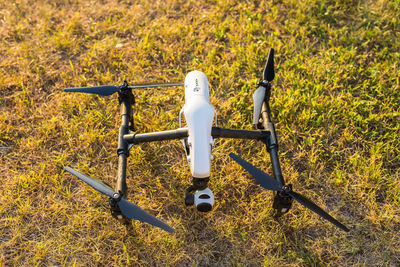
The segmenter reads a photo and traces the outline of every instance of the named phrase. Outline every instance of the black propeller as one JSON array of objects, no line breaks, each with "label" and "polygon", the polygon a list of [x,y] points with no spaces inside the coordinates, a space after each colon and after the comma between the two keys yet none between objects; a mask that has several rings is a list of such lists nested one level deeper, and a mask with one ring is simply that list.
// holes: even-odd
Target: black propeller
[{"label": "black propeller", "polygon": [[263,80],[270,82],[274,79],[275,75],[274,66],[274,49],[272,48],[270,48],[267,61],[263,72]]},{"label": "black propeller", "polygon": [[174,232],[174,229],[165,223],[161,221],[152,215],[143,210],[138,206],[130,202],[118,193],[115,193],[113,189],[109,186],[102,182],[98,180],[83,174],[69,167],[65,167],[64,170],[72,174],[89,185],[96,190],[108,196],[114,200],[124,216],[128,217],[127,218],[139,220],[160,228],[170,233]]},{"label": "black propeller", "polygon": [[294,192],[291,185],[283,185],[272,177],[266,174],[257,168],[233,153],[230,153],[229,156],[234,160],[252,175],[263,188],[270,190],[279,191],[284,193],[288,195],[307,208],[316,213],[344,231],[349,233],[349,229],[331,216],[326,212],[311,201],[306,198],[298,193]]},{"label": "black propeller", "polygon": [[129,89],[142,89],[147,88],[164,87],[168,87],[181,86],[185,85],[182,83],[163,83],[161,84],[139,84],[128,86]]},{"label": "black propeller", "polygon": [[103,96],[108,96],[113,94],[119,91],[124,88],[129,89],[142,89],[147,88],[164,87],[181,86],[184,84],[180,83],[174,83],[152,84],[145,84],[129,85],[125,82],[124,84],[120,86],[106,85],[101,86],[83,87],[70,88],[64,89],[64,92],[75,92],[86,93],[97,94]]},{"label": "black propeller", "polygon": [[64,92],[75,92],[86,93],[97,94],[103,96],[108,96],[113,94],[121,89],[120,86],[105,85],[103,86],[84,87],[70,88],[64,89]]},{"label": "black propeller", "polygon": [[257,124],[259,120],[260,115],[263,101],[264,101],[266,92],[266,86],[273,80],[275,76],[274,65],[274,49],[270,48],[267,61],[265,66],[264,68],[262,80],[259,85],[259,86],[253,95],[253,103],[254,107],[253,116],[253,124]]}]

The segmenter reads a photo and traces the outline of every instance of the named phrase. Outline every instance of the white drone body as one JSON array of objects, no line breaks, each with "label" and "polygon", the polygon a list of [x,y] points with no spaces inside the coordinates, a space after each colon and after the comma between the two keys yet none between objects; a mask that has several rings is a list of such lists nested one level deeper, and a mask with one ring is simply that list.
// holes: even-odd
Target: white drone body
[{"label": "white drone body", "polygon": [[[193,178],[210,178],[210,167],[212,158],[212,148],[214,141],[211,134],[214,117],[216,112],[210,101],[208,80],[205,74],[199,71],[192,71],[186,75],[184,84],[185,88],[185,103],[181,111],[184,115],[188,130],[188,135],[187,142],[183,141],[184,146],[187,153],[187,158],[191,173]],[[203,190],[197,190],[194,196],[194,203],[197,208],[200,203],[208,203],[212,207],[214,203],[214,198],[210,189],[206,188]],[[180,125],[181,123],[181,113],[180,115]]]},{"label": "white drone body", "polygon": [[198,178],[208,178],[210,175],[210,162],[212,158],[211,152],[213,144],[213,139],[211,135],[212,125],[214,120],[214,116],[216,112],[214,108],[210,103],[208,81],[206,75],[199,71],[192,71],[185,77],[185,104],[181,110],[184,114],[188,130],[188,137],[187,142],[184,146],[188,145],[187,151],[189,151],[187,157],[191,172],[193,177]]}]

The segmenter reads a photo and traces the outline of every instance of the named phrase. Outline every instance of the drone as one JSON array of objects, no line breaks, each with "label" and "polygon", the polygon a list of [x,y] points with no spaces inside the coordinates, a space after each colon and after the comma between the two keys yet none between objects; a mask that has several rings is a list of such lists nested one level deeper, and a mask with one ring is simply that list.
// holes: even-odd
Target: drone
[{"label": "drone", "polygon": [[[167,140],[180,139],[183,145],[192,178],[192,185],[185,190],[185,206],[195,206],[199,212],[208,212],[212,210],[215,202],[213,192],[208,186],[211,170],[212,151],[215,138],[253,139],[264,143],[269,154],[273,171],[273,177],[267,174],[233,153],[228,154],[231,158],[246,170],[265,189],[275,191],[273,202],[273,208],[278,217],[288,212],[292,206],[294,200],[314,212],[345,232],[349,232],[349,229],[307,198],[292,190],[292,185],[285,183],[280,165],[278,154],[278,142],[269,104],[272,86],[272,82],[275,78],[274,61],[274,49],[270,48],[266,63],[261,80],[258,84],[253,96],[254,107],[253,122],[258,130],[230,129],[216,127],[216,111],[210,102],[209,87],[208,79],[204,73],[196,70],[190,72],[186,75],[184,83],[172,83],[129,85],[126,81],[120,86],[107,85],[101,86],[66,88],[64,92],[74,92],[96,94],[102,96],[108,96],[118,92],[121,116],[121,124],[119,128],[117,154],[118,158],[118,168],[116,184],[114,189],[106,183],[86,175],[69,167],[65,167],[64,169],[96,190],[109,197],[109,203],[112,216],[121,221],[127,221],[134,219],[156,226],[170,233],[174,232],[173,228],[144,210],[135,204],[127,200],[127,188],[126,177],[127,161],[132,147],[141,143]],[[172,86],[184,86],[185,94],[185,103],[179,114],[179,128],[172,130],[144,133],[136,133],[132,108],[135,103],[133,89],[163,87],[170,87]],[[182,127],[182,113],[184,117],[186,126]]]}]

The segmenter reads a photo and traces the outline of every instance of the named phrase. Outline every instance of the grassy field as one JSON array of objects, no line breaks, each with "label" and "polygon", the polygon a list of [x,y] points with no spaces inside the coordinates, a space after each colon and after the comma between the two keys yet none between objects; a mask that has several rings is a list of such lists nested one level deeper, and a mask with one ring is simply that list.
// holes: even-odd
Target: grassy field
[{"label": "grassy field", "polygon": [[[0,0],[0,266],[91,266],[95,265],[192,266],[400,266],[400,86],[400,2],[343,0],[337,1],[190,1],[172,0],[160,1],[62,0],[48,1]],[[127,229],[109,215],[107,199],[62,169],[67,165],[113,185],[117,173],[116,138],[120,121],[117,96],[101,98],[93,95],[63,93],[62,88],[102,84],[121,84],[125,78],[129,83],[152,82],[182,82],[187,72],[196,69],[207,74],[211,88],[211,101],[218,113],[220,127],[252,129],[252,98],[270,47],[276,50],[276,75],[271,102],[280,144],[281,164],[285,179],[299,192],[314,200],[352,230],[347,234],[295,203],[290,213],[278,219],[273,218],[272,193],[265,191],[238,165],[227,156],[232,151],[270,174],[272,170],[266,149],[261,143],[230,140],[216,140],[210,186],[215,193],[216,205],[212,213],[202,214],[184,206],[184,190],[192,182],[180,141],[145,144],[132,148],[128,173],[129,199],[175,228],[176,232],[171,234],[137,221],[132,222],[132,229]],[[138,132],[166,130],[178,127],[178,113],[184,102],[183,88],[136,91],[135,120]]]}]

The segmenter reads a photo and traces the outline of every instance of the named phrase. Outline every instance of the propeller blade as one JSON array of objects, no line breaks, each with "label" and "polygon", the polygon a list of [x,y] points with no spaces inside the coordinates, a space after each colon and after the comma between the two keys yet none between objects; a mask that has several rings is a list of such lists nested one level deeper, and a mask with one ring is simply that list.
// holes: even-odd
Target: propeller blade
[{"label": "propeller blade", "polygon": [[181,86],[185,85],[182,83],[164,83],[162,84],[139,84],[128,86],[129,89],[140,89],[147,88],[164,87],[168,87]]},{"label": "propeller blade", "polygon": [[339,228],[346,232],[349,232],[349,229],[331,216],[321,208],[303,196],[293,191],[288,191],[290,192],[287,192],[291,197],[304,206],[312,211],[316,213],[320,216],[324,218]]},{"label": "propeller blade", "polygon": [[67,166],[68,167],[64,167],[64,170],[72,174],[78,178],[83,181],[96,190],[110,197],[113,197],[114,191],[111,187],[100,181],[94,178],[90,177],[75,170]]},{"label": "propeller blade", "polygon": [[263,102],[265,98],[266,88],[263,86],[259,86],[255,92],[253,94],[253,124],[258,124],[261,112]]},{"label": "propeller blade", "polygon": [[114,93],[119,91],[120,89],[120,87],[118,86],[106,85],[102,86],[84,87],[69,88],[65,89],[64,88],[64,92],[75,92],[86,93],[97,94],[103,96],[108,96],[113,94]]},{"label": "propeller blade", "polygon": [[124,198],[121,198],[117,203],[122,213],[127,217],[131,219],[134,219],[151,224],[152,225],[160,228],[170,233],[174,233],[174,229],[168,225],[147,212],[142,209],[138,206],[129,201]]},{"label": "propeller blade", "polygon": [[[136,205],[128,201],[125,198],[121,198],[117,203],[121,211],[126,217],[139,220],[143,222],[146,222],[162,229],[171,233],[175,230],[169,226],[152,215],[143,210]],[[112,198],[114,194],[114,190],[109,186],[102,182],[98,180],[83,174],[69,167],[65,167],[64,170],[72,174],[78,178],[83,181],[96,190]]]},{"label": "propeller blade", "polygon": [[265,89],[266,84],[265,81],[270,82],[274,79],[275,75],[274,68],[274,49],[270,48],[267,61],[263,72],[263,79],[262,79],[264,86],[260,85],[257,89],[253,94],[253,124],[258,124],[262,107],[263,102],[265,98],[266,88]]},{"label": "propeller blade", "polygon": [[270,190],[280,191],[282,190],[282,186],[279,182],[269,175],[266,174],[262,171],[252,165],[235,154],[230,152],[229,156],[234,160],[252,175],[263,188]]},{"label": "propeller blade", "polygon": [[263,79],[269,82],[270,82],[274,79],[275,75],[274,66],[274,49],[272,48],[270,48],[267,61],[264,70],[263,75]]}]

